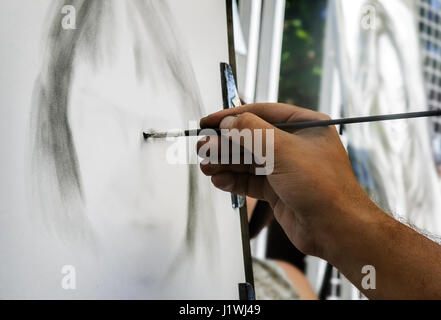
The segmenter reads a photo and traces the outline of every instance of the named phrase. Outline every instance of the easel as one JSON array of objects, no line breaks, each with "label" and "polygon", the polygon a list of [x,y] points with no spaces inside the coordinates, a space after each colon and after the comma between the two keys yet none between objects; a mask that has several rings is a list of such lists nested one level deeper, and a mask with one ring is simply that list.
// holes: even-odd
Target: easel
[{"label": "easel", "polygon": [[[245,278],[245,283],[239,283],[238,286],[240,300],[255,300],[255,292],[250,243],[248,218],[246,201],[245,197],[232,194],[231,196],[233,209],[239,209],[241,232],[244,266]],[[221,72],[222,86],[224,109],[227,109],[239,106],[241,103],[237,92],[236,85],[237,81],[235,52],[234,41],[233,8],[232,0],[226,0],[229,54],[230,66],[221,62]]]}]

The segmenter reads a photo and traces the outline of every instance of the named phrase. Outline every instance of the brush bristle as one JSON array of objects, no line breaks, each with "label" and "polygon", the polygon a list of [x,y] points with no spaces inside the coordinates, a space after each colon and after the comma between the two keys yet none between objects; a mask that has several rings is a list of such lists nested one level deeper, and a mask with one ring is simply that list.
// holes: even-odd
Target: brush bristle
[{"label": "brush bristle", "polygon": [[180,137],[186,135],[182,132],[184,131],[177,130],[173,130],[175,131],[163,132],[155,132],[153,131],[149,133],[147,132],[143,132],[143,136],[145,140],[151,139],[153,138],[158,139],[162,139],[176,137]]}]

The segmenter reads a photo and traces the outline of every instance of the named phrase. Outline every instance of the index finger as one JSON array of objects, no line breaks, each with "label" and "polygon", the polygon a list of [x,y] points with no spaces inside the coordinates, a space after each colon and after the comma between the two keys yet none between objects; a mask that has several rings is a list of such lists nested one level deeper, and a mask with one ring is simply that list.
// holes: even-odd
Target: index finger
[{"label": "index finger", "polygon": [[223,119],[228,116],[235,116],[247,112],[252,113],[270,123],[280,123],[304,121],[323,120],[329,119],[326,115],[306,109],[286,104],[274,103],[258,103],[256,104],[251,104],[242,106],[235,108],[220,111],[201,119],[200,124],[201,128],[217,128]]}]

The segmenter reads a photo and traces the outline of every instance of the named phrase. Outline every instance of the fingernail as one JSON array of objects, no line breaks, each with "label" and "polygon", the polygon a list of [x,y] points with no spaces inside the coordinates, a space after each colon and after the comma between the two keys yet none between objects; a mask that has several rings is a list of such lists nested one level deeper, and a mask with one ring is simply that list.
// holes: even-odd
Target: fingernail
[{"label": "fingernail", "polygon": [[219,124],[220,129],[232,129],[235,121],[236,121],[237,117],[235,116],[227,116],[221,121],[220,126]]}]

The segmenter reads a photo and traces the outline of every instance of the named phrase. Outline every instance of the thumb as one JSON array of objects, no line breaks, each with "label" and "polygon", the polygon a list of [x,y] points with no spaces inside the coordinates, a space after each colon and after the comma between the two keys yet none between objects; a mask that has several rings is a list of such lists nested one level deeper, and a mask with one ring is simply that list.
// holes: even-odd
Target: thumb
[{"label": "thumb", "polygon": [[253,130],[254,129],[274,129],[276,128],[264,120],[252,113],[246,112],[239,115],[225,117],[219,124],[220,129],[227,129],[229,130],[236,129],[240,131],[247,129]]}]

